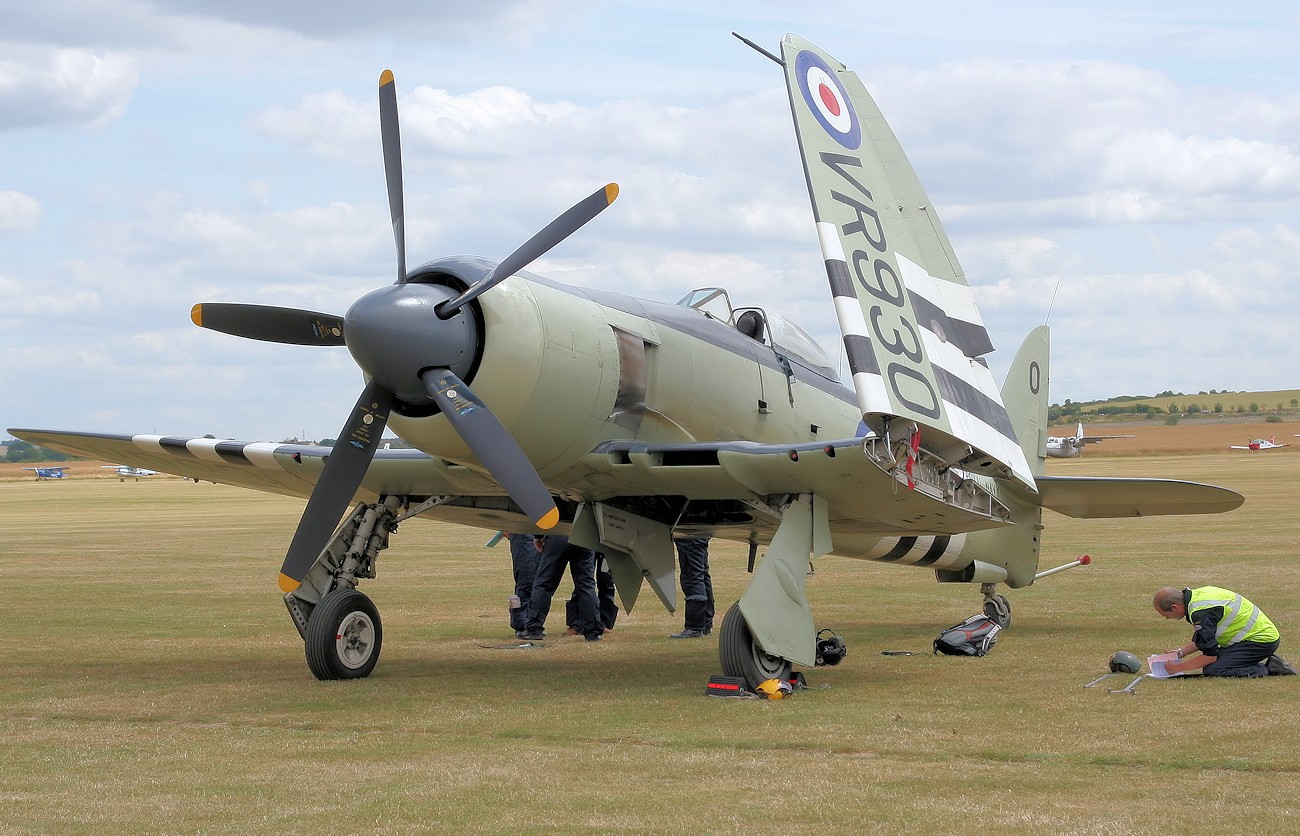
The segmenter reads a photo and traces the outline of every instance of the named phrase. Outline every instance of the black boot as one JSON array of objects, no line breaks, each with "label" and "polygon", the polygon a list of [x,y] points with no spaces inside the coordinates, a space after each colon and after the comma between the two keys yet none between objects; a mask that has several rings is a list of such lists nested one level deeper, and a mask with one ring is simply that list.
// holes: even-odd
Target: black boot
[{"label": "black boot", "polygon": [[1275,676],[1296,675],[1297,671],[1284,659],[1275,653],[1266,660],[1265,663],[1268,671],[1268,675]]}]

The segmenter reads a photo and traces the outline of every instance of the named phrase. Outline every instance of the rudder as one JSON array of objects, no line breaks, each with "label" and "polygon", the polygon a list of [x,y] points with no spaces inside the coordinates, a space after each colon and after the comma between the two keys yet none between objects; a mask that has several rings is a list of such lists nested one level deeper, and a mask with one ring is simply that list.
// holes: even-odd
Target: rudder
[{"label": "rudder", "polygon": [[1044,474],[1048,417],[1050,343],[1050,328],[1044,324],[1032,330],[1022,343],[1014,358],[1001,389],[1001,397],[1021,447],[1035,477]]}]

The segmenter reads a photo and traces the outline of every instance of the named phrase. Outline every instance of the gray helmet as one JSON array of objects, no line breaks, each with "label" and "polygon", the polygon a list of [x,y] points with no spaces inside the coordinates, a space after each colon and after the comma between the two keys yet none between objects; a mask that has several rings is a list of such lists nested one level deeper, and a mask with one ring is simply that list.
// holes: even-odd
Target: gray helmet
[{"label": "gray helmet", "polygon": [[1125,651],[1117,651],[1110,659],[1109,666],[1111,672],[1116,673],[1122,672],[1131,673],[1136,673],[1142,668],[1142,662],[1135,654]]}]

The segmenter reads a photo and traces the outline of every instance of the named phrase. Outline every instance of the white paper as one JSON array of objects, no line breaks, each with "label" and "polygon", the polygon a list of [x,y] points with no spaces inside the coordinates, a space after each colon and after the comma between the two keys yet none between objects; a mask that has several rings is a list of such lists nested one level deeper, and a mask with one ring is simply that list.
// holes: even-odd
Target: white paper
[{"label": "white paper", "polygon": [[1179,657],[1176,651],[1172,651],[1166,653],[1149,656],[1147,660],[1148,666],[1150,670],[1150,676],[1154,678],[1168,678],[1185,675],[1188,672],[1170,672],[1166,670],[1166,663],[1177,661]]}]

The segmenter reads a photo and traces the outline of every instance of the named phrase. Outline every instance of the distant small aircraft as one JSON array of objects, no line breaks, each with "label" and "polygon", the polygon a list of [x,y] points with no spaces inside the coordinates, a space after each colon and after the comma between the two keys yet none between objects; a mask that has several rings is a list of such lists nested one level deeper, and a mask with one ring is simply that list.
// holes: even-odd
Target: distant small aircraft
[{"label": "distant small aircraft", "polygon": [[127,465],[104,465],[103,468],[108,469],[113,469],[123,482],[128,477],[137,478],[157,475],[158,471],[135,467]]},{"label": "distant small aircraft", "polygon": [[1059,437],[1048,436],[1046,450],[1048,456],[1065,458],[1078,456],[1082,453],[1085,444],[1096,443],[1107,439],[1132,438],[1136,436],[1127,435],[1085,436],[1082,424],[1080,422],[1075,436]]},{"label": "distant small aircraft", "polygon": [[27,467],[22,470],[35,471],[37,480],[54,479],[60,479],[65,478],[66,472],[69,468],[66,466],[56,466],[54,467]]},{"label": "distant small aircraft", "polygon": [[1254,451],[1280,448],[1290,446],[1287,444],[1278,444],[1275,440],[1275,436],[1270,436],[1268,440],[1258,438],[1248,442],[1248,445],[1231,445],[1229,449],[1248,450]]}]

